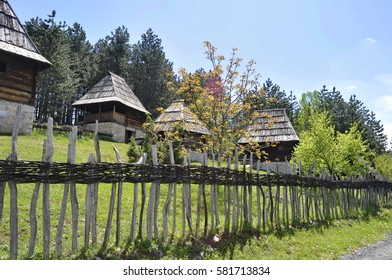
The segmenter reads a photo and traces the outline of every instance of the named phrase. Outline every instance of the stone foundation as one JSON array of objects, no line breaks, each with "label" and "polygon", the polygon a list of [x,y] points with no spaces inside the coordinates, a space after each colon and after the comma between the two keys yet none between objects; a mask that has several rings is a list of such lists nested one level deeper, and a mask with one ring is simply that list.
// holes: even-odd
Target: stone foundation
[{"label": "stone foundation", "polygon": [[31,134],[32,130],[34,115],[34,107],[32,106],[11,102],[4,100],[0,100],[0,134],[12,134],[12,132],[16,116],[17,106],[21,104],[22,108],[21,125],[19,130],[19,134]]},{"label": "stone foundation", "polygon": [[[99,123],[98,133],[110,136],[112,140],[117,142],[124,143],[128,141],[128,137],[130,136],[135,137],[138,141],[138,139],[142,139],[144,135],[140,129],[131,127],[127,127],[127,128],[123,125],[118,124],[113,122],[101,122],[103,123]],[[87,124],[83,126],[85,130],[91,131],[94,132],[95,130],[95,123],[90,123],[92,124]]]}]

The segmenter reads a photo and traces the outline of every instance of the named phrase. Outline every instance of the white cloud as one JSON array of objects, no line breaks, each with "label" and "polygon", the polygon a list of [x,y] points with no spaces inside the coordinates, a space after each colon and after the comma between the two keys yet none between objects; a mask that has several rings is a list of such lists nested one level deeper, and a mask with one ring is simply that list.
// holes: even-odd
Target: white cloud
[{"label": "white cloud", "polygon": [[372,38],[368,37],[362,41],[364,42],[365,46],[369,46],[375,44],[376,42],[376,40]]}]

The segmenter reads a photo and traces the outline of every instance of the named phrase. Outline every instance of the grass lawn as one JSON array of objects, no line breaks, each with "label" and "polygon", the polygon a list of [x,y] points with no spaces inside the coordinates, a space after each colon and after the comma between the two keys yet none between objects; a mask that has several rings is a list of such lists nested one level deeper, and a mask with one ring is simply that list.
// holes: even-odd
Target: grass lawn
[{"label": "grass lawn", "polygon": [[[341,256],[369,243],[385,238],[392,230],[392,209],[383,209],[375,215],[363,216],[353,219],[332,221],[327,223],[309,225],[305,227],[263,234],[254,230],[230,236],[217,235],[207,239],[180,238],[181,232],[181,226],[174,235],[166,240],[138,241],[134,244],[126,245],[130,230],[132,208],[133,184],[124,184],[121,230],[122,238],[118,247],[114,245],[115,227],[116,220],[114,217],[109,250],[102,252],[98,251],[103,239],[108,213],[111,188],[111,184],[99,184],[98,230],[98,245],[90,247],[88,251],[74,254],[70,251],[71,237],[71,212],[69,199],[67,207],[66,225],[63,233],[64,253],[63,259],[95,259],[96,257],[108,259],[260,259],[275,259],[279,260],[294,259],[316,260],[321,259],[337,259]],[[30,233],[29,218],[30,203],[34,184],[18,185],[19,230],[19,258],[27,258],[28,246]],[[19,160],[41,160],[42,154],[42,144],[45,136],[37,132],[33,132],[31,136],[19,136],[18,144]],[[53,260],[58,258],[55,254],[55,239],[61,201],[64,187],[60,185],[54,185],[50,187],[51,202],[51,238],[52,244],[51,249]],[[4,205],[4,211],[0,221],[0,259],[9,259],[9,191],[6,187]],[[119,150],[124,162],[127,162],[127,145],[106,141],[100,141],[102,161],[107,162],[115,162],[116,158],[113,150],[114,146]],[[89,154],[94,152],[93,140],[88,138],[77,139],[76,150],[76,162],[86,162]],[[66,162],[68,138],[63,136],[59,135],[54,137],[55,152],[53,161],[58,162]],[[78,199],[80,207],[79,232],[79,248],[83,248],[85,185],[77,185]],[[38,259],[42,258],[42,203],[39,199],[37,212],[38,226],[37,252],[34,258]],[[0,159],[5,159],[11,151],[11,136],[0,136]],[[181,225],[181,210],[180,199],[178,199],[176,225]],[[167,185],[161,185],[161,197],[165,197],[167,190]],[[195,199],[198,187],[192,187]],[[164,199],[161,198],[159,209],[162,209]],[[150,184],[145,189],[149,190]],[[177,196],[181,196],[179,190]],[[159,221],[161,227],[162,218]]]}]

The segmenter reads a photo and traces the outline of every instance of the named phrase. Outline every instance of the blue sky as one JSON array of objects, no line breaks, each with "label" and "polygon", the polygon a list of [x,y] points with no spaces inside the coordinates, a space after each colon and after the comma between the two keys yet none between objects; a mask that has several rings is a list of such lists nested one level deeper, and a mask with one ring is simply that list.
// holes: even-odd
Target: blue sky
[{"label": "blue sky", "polygon": [[203,0],[196,1],[174,0],[41,0],[8,0],[22,23],[34,17],[46,18],[55,9],[57,13],[56,18],[70,25],[75,22],[80,23],[85,30],[91,44],[108,35],[118,27],[124,25],[131,35],[131,43],[136,43],[149,27],[161,38],[167,58],[174,63],[174,70],[184,66],[190,72],[202,67],[209,70],[209,65],[204,56],[203,41],[207,40],[217,47],[220,54],[229,56],[232,47],[238,48],[238,55],[246,61],[253,59],[257,62],[256,69],[265,79],[270,78],[288,92],[292,91],[298,96],[307,91],[320,90],[324,84],[330,89],[335,85],[347,101],[351,94],[356,94],[359,99],[364,102],[367,108],[374,111],[384,126],[385,132],[391,140],[392,134],[392,1],[376,0],[371,1],[359,0],[279,0],[269,1],[259,0],[225,1]]}]

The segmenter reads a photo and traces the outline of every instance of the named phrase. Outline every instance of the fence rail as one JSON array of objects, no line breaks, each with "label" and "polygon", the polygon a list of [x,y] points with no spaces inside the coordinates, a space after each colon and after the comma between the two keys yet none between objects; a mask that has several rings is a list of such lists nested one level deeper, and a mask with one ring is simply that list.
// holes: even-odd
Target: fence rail
[{"label": "fence rail", "polygon": [[[19,204],[20,192],[26,183],[33,183],[29,214],[29,244],[28,256],[33,256],[36,251],[38,235],[42,235],[43,258],[49,258],[55,249],[57,256],[63,256],[65,230],[70,231],[72,252],[78,252],[81,239],[85,250],[92,244],[99,244],[105,250],[113,241],[117,246],[124,238],[124,227],[129,227],[125,239],[129,244],[138,239],[166,238],[171,235],[205,237],[211,234],[235,234],[246,228],[256,228],[264,232],[278,228],[287,228],[295,224],[349,217],[371,208],[391,203],[392,194],[392,183],[369,177],[353,178],[343,181],[331,176],[303,176],[301,168],[292,167],[286,175],[260,171],[260,161],[253,161],[252,156],[239,162],[237,150],[224,168],[221,162],[214,162],[213,166],[207,166],[206,152],[203,165],[191,165],[188,158],[182,166],[174,164],[173,150],[170,144],[171,164],[167,165],[159,164],[156,147],[153,147],[153,165],[145,165],[145,157],[136,164],[126,164],[121,162],[121,157],[116,149],[117,163],[101,163],[97,128],[95,134],[95,153],[90,154],[88,163],[75,164],[75,147],[77,132],[76,126],[70,134],[68,157],[67,163],[52,163],[53,147],[52,120],[49,121],[47,138],[44,142],[42,161],[17,161],[17,135],[19,123],[17,118],[12,139],[12,152],[6,160],[0,160],[0,231],[6,208],[9,212],[9,250],[11,259],[18,259],[20,223],[18,212],[25,206]],[[59,191],[59,186],[63,186],[58,214],[55,238],[53,238],[53,198],[50,193],[54,190]],[[102,205],[103,197],[101,185],[111,186],[107,210]],[[107,211],[107,218],[104,225],[97,220],[98,212]],[[10,208],[3,207],[7,184],[9,188]],[[122,213],[126,207],[129,211],[129,216]],[[113,237],[112,230],[114,220],[116,230]],[[42,205],[38,206],[38,200],[42,200]],[[66,214],[68,208],[71,212],[70,216]],[[38,196],[42,190],[42,199]],[[5,236],[0,234],[0,241]],[[40,216],[38,210],[42,211]]]}]

